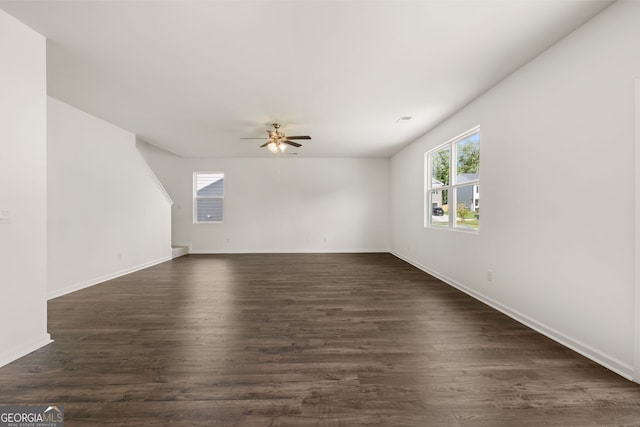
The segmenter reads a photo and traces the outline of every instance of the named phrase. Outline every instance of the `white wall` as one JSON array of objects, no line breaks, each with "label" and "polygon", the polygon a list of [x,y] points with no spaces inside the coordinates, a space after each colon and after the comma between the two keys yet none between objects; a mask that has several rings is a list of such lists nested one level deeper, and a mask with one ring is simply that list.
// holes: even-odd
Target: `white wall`
[{"label": "white wall", "polygon": [[48,296],[54,297],[170,259],[171,253],[171,203],[136,147],[135,135],[52,98],[48,98],[48,263]]},{"label": "white wall", "polygon": [[[394,157],[391,164],[392,252],[464,289],[539,330],[630,378],[634,370],[634,78],[640,74],[640,2],[617,2],[581,28]],[[479,123],[481,127],[481,230],[479,235],[423,228],[423,153]],[[493,282],[486,281],[487,269],[493,270]]]},{"label": "white wall", "polygon": [[[147,159],[174,201],[173,212],[173,244],[192,244],[192,253],[387,251],[388,243],[389,161],[385,159],[322,159],[300,158],[208,159],[184,159],[148,146]],[[193,171],[225,172],[224,221],[220,224],[193,224]]]},{"label": "white wall", "polygon": [[46,84],[45,39],[1,10],[0,13],[0,211],[8,211],[9,222],[0,222],[0,299],[2,303],[0,311],[0,367],[50,342],[47,332],[46,281],[47,256],[46,249],[46,221],[47,215],[46,192]]}]

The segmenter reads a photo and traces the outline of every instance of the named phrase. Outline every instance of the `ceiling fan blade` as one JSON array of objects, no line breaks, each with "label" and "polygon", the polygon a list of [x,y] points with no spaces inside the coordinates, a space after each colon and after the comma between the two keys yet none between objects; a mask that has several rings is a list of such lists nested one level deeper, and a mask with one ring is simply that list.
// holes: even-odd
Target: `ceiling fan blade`
[{"label": "ceiling fan blade", "polygon": [[311,140],[311,137],[309,136],[287,136],[287,140],[288,139],[292,140],[290,139],[307,140]]},{"label": "ceiling fan blade", "polygon": [[270,143],[272,142],[270,141],[268,141],[268,142],[260,146],[260,148],[264,148],[265,147]]},{"label": "ceiling fan blade", "polygon": [[282,142],[295,147],[301,147],[302,145],[298,143],[291,141],[290,141],[287,139],[280,141]]},{"label": "ceiling fan blade", "polygon": [[239,139],[248,140],[265,140],[268,139],[263,137],[259,138],[247,137],[243,137]]}]

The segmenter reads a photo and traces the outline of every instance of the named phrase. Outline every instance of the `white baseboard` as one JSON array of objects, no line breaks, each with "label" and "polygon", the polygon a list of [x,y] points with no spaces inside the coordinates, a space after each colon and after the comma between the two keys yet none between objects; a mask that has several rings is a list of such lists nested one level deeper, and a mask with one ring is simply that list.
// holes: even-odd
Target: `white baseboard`
[{"label": "white baseboard", "polygon": [[49,334],[45,333],[44,335],[39,338],[3,351],[0,354],[0,367],[4,366],[36,350],[52,342]]},{"label": "white baseboard", "polygon": [[182,256],[189,254],[189,247],[187,246],[175,246],[173,247],[172,248],[172,254],[171,258],[173,259]]},{"label": "white baseboard", "polygon": [[190,253],[191,253],[192,248],[192,244],[190,243],[172,243],[172,247],[175,248],[183,248],[183,247],[187,249],[187,254]]},{"label": "white baseboard", "polygon": [[602,352],[586,344],[572,338],[528,316],[474,290],[411,259],[395,251],[391,251],[391,254],[405,261],[410,264],[452,286],[532,329],[570,349],[586,357],[608,369],[629,380],[633,380],[634,374],[634,367]]},{"label": "white baseboard", "polygon": [[81,283],[71,285],[61,289],[50,291],[47,294],[47,299],[53,299],[97,284],[123,276],[170,260],[173,258],[170,255],[122,270],[86,281]]},{"label": "white baseboard", "polygon": [[299,253],[303,254],[320,253],[334,254],[345,253],[389,253],[389,249],[301,249],[279,250],[266,250],[262,249],[246,250],[238,250],[206,249],[196,249],[189,252],[191,254],[292,254]]}]

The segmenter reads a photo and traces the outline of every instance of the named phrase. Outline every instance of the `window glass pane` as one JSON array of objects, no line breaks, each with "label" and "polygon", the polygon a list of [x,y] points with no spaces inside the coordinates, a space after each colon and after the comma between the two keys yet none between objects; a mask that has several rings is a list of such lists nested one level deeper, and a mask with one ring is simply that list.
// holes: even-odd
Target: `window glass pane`
[{"label": "window glass pane", "polygon": [[456,143],[457,161],[457,183],[462,183],[466,181],[478,179],[479,170],[480,148],[480,136],[477,132]]},{"label": "window glass pane", "polygon": [[196,197],[223,197],[224,193],[224,174],[218,174],[205,173],[201,174],[196,174]]},{"label": "window glass pane", "polygon": [[221,222],[223,217],[223,199],[196,199],[197,222]]},{"label": "window glass pane", "polygon": [[479,228],[479,216],[480,212],[479,201],[479,185],[468,185],[456,188],[456,199],[457,203],[456,208],[456,226],[477,229]]},{"label": "window glass pane", "polygon": [[480,141],[480,127],[475,127],[438,147],[433,151],[425,153],[426,180],[425,185],[426,196],[425,211],[425,226],[452,227],[463,228],[469,231],[478,231],[479,227]]},{"label": "window glass pane", "polygon": [[429,224],[436,226],[448,226],[448,204],[447,206],[448,198],[448,190],[444,189],[445,190],[439,190],[431,191],[429,197],[430,206],[429,209]]},{"label": "window glass pane", "polygon": [[437,188],[443,186],[449,185],[450,181],[450,165],[451,149],[448,147],[431,154],[431,159],[432,175],[431,188]]}]

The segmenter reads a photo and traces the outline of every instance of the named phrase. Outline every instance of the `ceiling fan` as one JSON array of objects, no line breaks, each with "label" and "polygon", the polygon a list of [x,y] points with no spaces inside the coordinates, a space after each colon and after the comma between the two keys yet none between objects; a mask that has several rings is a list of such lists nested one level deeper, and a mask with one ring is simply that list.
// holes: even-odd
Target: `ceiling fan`
[{"label": "ceiling fan", "polygon": [[295,147],[301,147],[301,144],[292,140],[311,140],[311,136],[287,136],[279,130],[282,124],[277,123],[273,123],[272,125],[275,130],[267,130],[268,138],[240,138],[243,139],[267,139],[267,142],[261,145],[260,148],[266,147],[273,153],[284,152],[288,145]]}]

